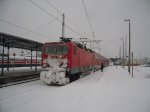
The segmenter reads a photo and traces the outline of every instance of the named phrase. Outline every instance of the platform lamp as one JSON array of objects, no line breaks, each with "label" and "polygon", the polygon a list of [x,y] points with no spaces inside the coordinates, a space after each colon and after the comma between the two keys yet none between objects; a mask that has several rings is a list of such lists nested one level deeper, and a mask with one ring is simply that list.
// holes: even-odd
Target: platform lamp
[{"label": "platform lamp", "polygon": [[122,65],[124,69],[124,38],[120,38],[122,41],[122,50],[123,48],[122,53]]}]

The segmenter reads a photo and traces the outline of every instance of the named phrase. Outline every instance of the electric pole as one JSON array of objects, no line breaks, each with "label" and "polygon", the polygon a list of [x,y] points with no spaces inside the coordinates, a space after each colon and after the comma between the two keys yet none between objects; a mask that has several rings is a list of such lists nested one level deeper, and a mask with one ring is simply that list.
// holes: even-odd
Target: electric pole
[{"label": "electric pole", "polygon": [[64,37],[65,33],[64,35],[65,31],[64,33],[65,27],[65,16],[63,12],[62,26],[62,37]]}]

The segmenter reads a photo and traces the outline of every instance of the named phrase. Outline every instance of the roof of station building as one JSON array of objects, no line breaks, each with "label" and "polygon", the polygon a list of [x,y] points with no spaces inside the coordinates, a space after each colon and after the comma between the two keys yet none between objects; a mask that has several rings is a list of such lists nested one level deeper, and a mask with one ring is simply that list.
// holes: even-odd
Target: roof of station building
[{"label": "roof of station building", "polygon": [[36,41],[35,41],[23,38],[24,37],[21,37],[9,34],[0,32],[0,46],[4,46],[3,45],[6,47],[13,48],[17,48],[30,50],[35,51],[41,51],[41,49],[43,45],[44,44]]}]

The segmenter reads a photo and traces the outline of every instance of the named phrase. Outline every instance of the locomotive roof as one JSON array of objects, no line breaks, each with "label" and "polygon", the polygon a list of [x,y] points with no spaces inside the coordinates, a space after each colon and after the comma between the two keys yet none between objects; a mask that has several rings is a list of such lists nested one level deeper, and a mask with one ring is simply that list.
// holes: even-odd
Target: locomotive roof
[{"label": "locomotive roof", "polygon": [[94,55],[98,55],[97,56],[102,58],[108,60],[108,59],[100,54],[99,54],[96,52],[88,48],[82,44],[77,42],[48,42],[50,43],[46,43],[43,45],[56,44],[61,44],[59,45],[64,44],[69,44],[69,43],[73,45],[75,45],[80,48],[83,49],[84,49],[89,52],[93,53]]},{"label": "locomotive roof", "polygon": [[[44,45],[55,44],[65,44],[66,42],[48,42],[49,43],[44,43]],[[67,42],[68,43],[69,43],[71,42]]]}]

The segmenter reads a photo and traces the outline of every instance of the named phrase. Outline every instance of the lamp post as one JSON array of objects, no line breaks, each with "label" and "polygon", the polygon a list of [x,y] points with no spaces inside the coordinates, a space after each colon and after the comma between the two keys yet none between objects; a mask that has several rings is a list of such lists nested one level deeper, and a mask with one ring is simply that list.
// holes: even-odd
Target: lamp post
[{"label": "lamp post", "polygon": [[127,63],[127,35],[125,35],[125,66]]},{"label": "lamp post", "polygon": [[[119,58],[121,61],[121,45],[117,47],[119,47]],[[121,65],[121,62],[118,63]]]},{"label": "lamp post", "polygon": [[131,36],[130,31],[131,33],[130,29],[131,31],[130,26],[130,19],[127,19],[123,21],[128,22],[129,22],[129,50],[128,59],[129,57],[128,62],[128,71],[130,75],[130,59],[131,47]]},{"label": "lamp post", "polygon": [[124,69],[124,38],[121,38],[122,42],[123,42],[122,45],[123,52],[122,55],[122,65]]}]

